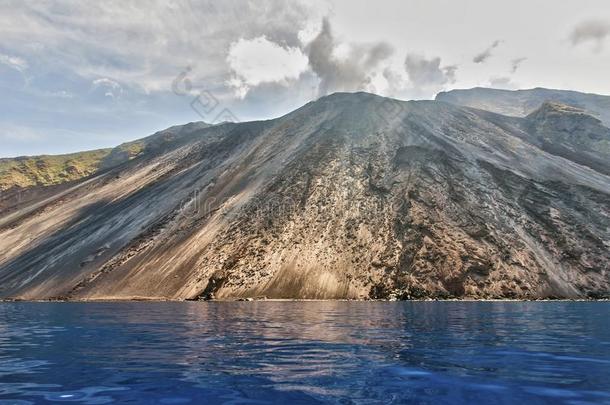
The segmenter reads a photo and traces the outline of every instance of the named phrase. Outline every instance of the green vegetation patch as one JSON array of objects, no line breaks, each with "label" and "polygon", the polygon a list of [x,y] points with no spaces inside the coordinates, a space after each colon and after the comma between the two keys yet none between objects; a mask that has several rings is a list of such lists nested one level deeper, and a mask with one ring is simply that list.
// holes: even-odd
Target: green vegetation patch
[{"label": "green vegetation patch", "polygon": [[26,157],[8,158],[0,159],[0,190],[5,190],[14,187],[47,186],[75,180],[91,175],[98,170],[103,159],[107,157],[112,149],[104,149],[60,155],[46,155]]}]

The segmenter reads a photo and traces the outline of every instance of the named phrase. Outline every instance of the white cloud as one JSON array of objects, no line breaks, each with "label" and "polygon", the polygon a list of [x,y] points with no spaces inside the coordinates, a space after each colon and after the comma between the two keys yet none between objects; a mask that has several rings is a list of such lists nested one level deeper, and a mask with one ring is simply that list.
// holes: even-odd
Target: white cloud
[{"label": "white cloud", "polygon": [[303,29],[298,32],[298,37],[302,45],[307,45],[317,37],[320,32],[322,28],[322,17],[326,16],[324,14],[317,20],[313,20],[308,22]]},{"label": "white cloud", "polygon": [[21,72],[28,68],[28,64],[26,60],[20,57],[7,55],[5,54],[0,54],[0,64],[3,64],[17,70]]},{"label": "white cloud", "polygon": [[89,81],[99,77],[111,77],[126,87],[131,87],[144,93],[171,91],[171,82],[188,66],[193,66],[189,77],[194,84],[207,87],[223,87],[230,76],[226,57],[230,44],[241,38],[254,38],[264,35],[270,41],[287,49],[301,46],[299,33],[329,10],[325,0],[298,0],[288,3],[283,0],[259,0],[253,3],[240,0],[211,0],[172,2],[161,0],[149,0],[144,6],[140,0],[110,0],[102,2],[76,2],[69,0],[57,0],[41,2],[34,7],[23,1],[0,1],[0,49],[19,51],[25,59],[30,55],[37,60],[36,66],[44,66],[48,70],[73,73]]},{"label": "white cloud", "polygon": [[92,90],[98,89],[102,89],[104,92],[104,96],[109,97],[115,99],[121,96],[124,92],[122,86],[117,82],[111,79],[107,78],[100,78],[92,81]]},{"label": "white cloud", "polygon": [[251,87],[257,86],[263,83],[271,83],[275,82],[284,83],[297,78],[308,69],[308,59],[298,47],[283,46],[271,41],[264,36],[248,40],[242,38],[230,45],[227,62],[234,76],[230,81],[231,85],[237,89],[241,97],[245,96]]},{"label": "white cloud", "polygon": [[[6,96],[2,106],[7,120],[47,123],[39,131],[47,138],[50,149],[56,145],[54,128],[59,124],[80,134],[101,127],[103,136],[120,133],[124,140],[170,125],[197,118],[189,107],[190,98],[206,89],[243,119],[257,119],[280,115],[326,92],[364,90],[404,99],[434,97],[434,91],[488,85],[513,86],[507,75],[524,87],[555,87],[610,94],[605,66],[610,66],[608,47],[608,0],[588,0],[586,11],[578,0],[528,2],[526,14],[512,2],[469,1],[472,5],[465,14],[463,2],[440,1],[381,1],[372,9],[368,0],[179,0],[106,0],[100,3],[66,0],[25,1],[21,0],[0,0],[0,65],[2,86],[16,93],[19,103]],[[259,46],[271,56],[266,60],[247,57],[233,53],[242,45]],[[185,94],[172,95],[172,83],[178,78],[193,85]],[[421,52],[429,56],[411,62],[408,73],[404,56]],[[583,12],[596,17],[595,22],[577,19]],[[528,56],[526,64],[519,65],[520,56]],[[303,55],[307,56],[309,67],[303,68]],[[455,64],[460,64],[459,77],[455,77]],[[235,98],[235,90],[241,90],[242,99]],[[501,44],[492,42],[498,38],[507,40]],[[590,47],[597,53],[580,52]],[[191,66],[185,77],[178,76]],[[331,22],[323,26],[324,16]],[[121,103],[106,102],[117,98]],[[274,62],[286,60],[284,65]]]}]

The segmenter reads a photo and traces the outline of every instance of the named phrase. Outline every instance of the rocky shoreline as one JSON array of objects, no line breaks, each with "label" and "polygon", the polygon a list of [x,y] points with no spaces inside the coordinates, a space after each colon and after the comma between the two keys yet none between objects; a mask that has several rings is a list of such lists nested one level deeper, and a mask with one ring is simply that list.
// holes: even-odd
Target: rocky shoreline
[{"label": "rocky shoreline", "polygon": [[392,299],[306,299],[300,298],[296,299],[260,298],[235,298],[204,300],[143,298],[141,297],[130,299],[99,299],[101,298],[72,300],[62,299],[44,299],[38,300],[16,299],[0,299],[0,303],[22,302],[29,303],[47,303],[51,302],[72,303],[97,303],[120,302],[167,302],[171,303],[178,302],[197,302],[214,303],[237,302],[381,302],[379,303],[388,302],[610,302],[610,298],[600,298],[590,299],[582,298],[578,299],[560,298],[515,299],[505,298],[488,298],[484,299],[468,298],[451,298],[441,299],[437,298],[417,299],[404,300]]}]

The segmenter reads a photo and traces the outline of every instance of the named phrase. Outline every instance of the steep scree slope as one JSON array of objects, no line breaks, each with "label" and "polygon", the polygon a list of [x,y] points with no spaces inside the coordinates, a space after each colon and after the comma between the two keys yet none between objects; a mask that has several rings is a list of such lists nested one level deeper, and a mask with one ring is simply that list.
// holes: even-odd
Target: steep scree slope
[{"label": "steep scree slope", "polygon": [[137,158],[0,216],[0,297],[21,298],[107,299],[140,297],[182,299],[250,297],[290,298],[555,297],[599,297],[609,295],[609,207],[610,179],[606,174],[544,149],[535,143],[528,118],[513,118],[439,102],[404,102],[362,93],[339,93],[320,99],[276,120],[214,126],[195,131],[188,139],[166,145],[162,152]]}]

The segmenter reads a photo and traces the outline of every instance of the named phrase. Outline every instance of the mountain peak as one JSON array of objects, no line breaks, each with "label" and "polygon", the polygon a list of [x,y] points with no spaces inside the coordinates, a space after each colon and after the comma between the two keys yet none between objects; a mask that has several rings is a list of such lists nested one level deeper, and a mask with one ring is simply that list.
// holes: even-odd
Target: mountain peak
[{"label": "mountain peak", "polygon": [[341,102],[344,101],[371,101],[384,99],[387,98],[376,94],[362,91],[356,92],[334,92],[327,95],[323,96],[316,100],[317,101]]}]

